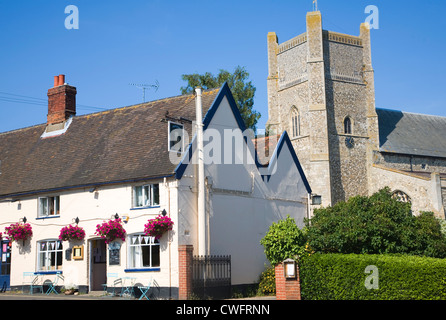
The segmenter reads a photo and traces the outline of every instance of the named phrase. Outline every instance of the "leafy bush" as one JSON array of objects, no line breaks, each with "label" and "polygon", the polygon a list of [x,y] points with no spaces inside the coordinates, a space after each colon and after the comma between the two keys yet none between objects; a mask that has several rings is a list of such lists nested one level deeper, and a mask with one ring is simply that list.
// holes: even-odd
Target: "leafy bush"
[{"label": "leafy bush", "polygon": [[316,209],[311,220],[306,220],[308,242],[312,248],[318,252],[329,253],[383,254],[388,253],[403,253],[441,258],[446,257],[446,237],[441,231],[441,225],[432,213],[424,212],[417,216],[412,216],[410,204],[393,199],[389,188],[385,188],[369,197],[363,196],[352,197],[346,202],[340,202],[331,207]]},{"label": "leafy bush", "polygon": [[411,227],[409,232],[405,235],[404,242],[407,248],[407,253],[415,255],[421,255],[431,257],[442,258],[446,258],[446,237],[442,231],[442,226],[439,219],[436,218],[432,212],[422,212],[419,216],[411,217]]},{"label": "leafy bush", "polygon": [[288,216],[287,218],[271,225],[265,237],[261,239],[260,243],[264,246],[264,250],[266,257],[271,264],[273,266],[289,258],[296,259],[304,253],[306,238],[303,231],[297,226],[294,219]]},{"label": "leafy bush", "polygon": [[[301,294],[303,299],[310,300],[433,300],[446,300],[446,260],[441,259],[403,255],[384,255],[324,254],[317,253],[300,261]],[[365,272],[366,266],[377,266],[378,289],[367,289],[365,284],[371,274]]]},{"label": "leafy bush", "polygon": [[268,267],[260,276],[259,282],[258,293],[261,295],[271,295],[275,294],[276,290],[275,281],[275,268],[273,267]]}]

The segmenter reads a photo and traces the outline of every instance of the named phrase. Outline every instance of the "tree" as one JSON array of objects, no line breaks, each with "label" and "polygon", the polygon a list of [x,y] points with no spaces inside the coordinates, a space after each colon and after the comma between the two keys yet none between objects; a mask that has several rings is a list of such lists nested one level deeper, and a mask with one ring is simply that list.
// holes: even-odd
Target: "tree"
[{"label": "tree", "polygon": [[181,79],[187,82],[186,86],[181,88],[181,94],[187,94],[193,92],[196,86],[200,86],[204,89],[220,88],[226,81],[231,90],[238,108],[245,123],[246,127],[256,131],[256,125],[261,115],[253,109],[254,99],[256,88],[253,86],[251,81],[248,81],[249,74],[244,67],[237,66],[233,74],[220,68],[218,75],[214,76],[210,71],[203,74],[183,74]]},{"label": "tree", "polygon": [[393,198],[389,188],[385,188],[370,196],[358,196],[350,198],[347,202],[340,202],[331,207],[316,209],[311,220],[306,220],[308,243],[314,250],[324,253],[339,253],[374,254],[395,253],[419,255],[441,258],[446,257],[446,238],[442,232],[440,223],[431,212],[424,212],[417,216],[412,216],[410,203],[405,203]]}]

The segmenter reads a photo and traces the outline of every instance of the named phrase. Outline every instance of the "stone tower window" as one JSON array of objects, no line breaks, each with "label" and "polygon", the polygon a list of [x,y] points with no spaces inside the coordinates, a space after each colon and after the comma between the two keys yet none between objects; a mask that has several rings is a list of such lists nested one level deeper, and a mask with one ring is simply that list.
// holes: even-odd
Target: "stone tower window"
[{"label": "stone tower window", "polygon": [[392,197],[392,198],[402,202],[409,203],[411,203],[411,199],[410,198],[407,194],[402,191],[398,190],[397,190],[393,192]]},{"label": "stone tower window", "polygon": [[293,106],[291,110],[291,119],[292,137],[296,137],[300,136],[300,116],[298,111],[296,107]]},{"label": "stone tower window", "polygon": [[352,134],[352,122],[350,118],[351,117],[346,117],[344,120],[344,134]]}]

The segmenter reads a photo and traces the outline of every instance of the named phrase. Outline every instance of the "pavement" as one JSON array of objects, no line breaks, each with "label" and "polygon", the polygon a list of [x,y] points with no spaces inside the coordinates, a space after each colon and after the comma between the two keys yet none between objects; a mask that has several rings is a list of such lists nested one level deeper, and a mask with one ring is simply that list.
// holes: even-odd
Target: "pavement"
[{"label": "pavement", "polygon": [[[39,293],[32,294],[24,294],[21,292],[15,292],[8,291],[0,293],[0,300],[66,300],[89,300],[122,301],[126,301],[139,300],[132,297],[126,296],[122,297],[118,296],[104,295],[103,291],[93,291],[86,294],[70,295],[60,294],[56,294],[52,293],[48,295]],[[228,299],[229,300],[276,300],[276,296],[255,296],[257,297],[242,298],[238,298]]]},{"label": "pavement", "polygon": [[136,300],[135,298],[125,297],[120,297],[108,295],[104,295],[102,291],[94,291],[87,294],[70,295],[60,294],[56,294],[52,293],[48,295],[39,293],[32,294],[24,294],[20,292],[10,292],[6,292],[0,293],[0,300]]}]

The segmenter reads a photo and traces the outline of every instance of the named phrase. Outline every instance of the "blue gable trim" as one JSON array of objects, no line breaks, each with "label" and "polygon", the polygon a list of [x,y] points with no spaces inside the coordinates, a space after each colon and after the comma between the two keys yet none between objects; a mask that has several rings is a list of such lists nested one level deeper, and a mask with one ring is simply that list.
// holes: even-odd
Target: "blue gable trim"
[{"label": "blue gable trim", "polygon": [[181,179],[186,169],[192,158],[194,148],[196,147],[196,135],[195,135],[192,141],[188,146],[186,149],[186,152],[181,161],[177,166],[174,172],[175,172],[175,178],[179,180],[180,179]]},{"label": "blue gable trim", "polygon": [[[227,99],[235,118],[240,130],[244,131],[246,127],[239,111],[236,103],[230,90],[229,86],[226,81],[222,86],[219,92],[215,98],[211,106],[205,115],[203,121],[203,131],[206,130],[215,114],[223,99],[226,96]],[[181,179],[187,167],[188,163],[190,163],[193,153],[196,147],[196,135],[194,135],[192,141],[189,145],[183,158],[175,170],[175,179]],[[187,159],[189,161],[184,161]]]},{"label": "blue gable trim", "polygon": [[[246,127],[229,87],[227,83],[225,82],[213,102],[210,108],[204,117],[203,122],[203,130],[207,129],[211,121],[214,116],[224,97],[226,97],[230,106],[238,126],[241,131],[245,131]],[[284,131],[277,145],[270,162],[269,165],[262,165],[258,160],[257,151],[253,150],[255,157],[254,157],[256,165],[258,169],[262,168],[264,171],[267,167],[268,172],[270,172],[278,157],[284,145],[286,144],[292,156],[294,162],[302,178],[304,184],[308,193],[312,193],[310,186],[299,161],[286,131]],[[175,171],[175,179],[181,179],[188,165],[191,161],[193,153],[196,147],[196,134],[189,145],[183,158],[176,168]],[[263,174],[262,177],[265,182],[268,182],[270,178],[270,174]],[[245,144],[247,142],[245,136]]]},{"label": "blue gable trim", "polygon": [[267,170],[271,171],[274,166],[275,166],[278,158],[285,144],[287,146],[290,151],[291,155],[296,166],[302,178],[304,184],[308,193],[311,194],[312,192],[311,188],[307,179],[305,175],[302,167],[298,159],[289,137],[286,131],[284,131],[280,138],[275,150],[271,158],[270,163]]},{"label": "blue gable trim", "polygon": [[246,128],[245,124],[238,109],[237,105],[231,92],[228,84],[225,82],[220,90],[213,103],[211,107],[206,114],[203,121],[203,126],[204,124],[203,130],[206,130],[217,110],[222,100],[226,96],[235,118],[240,130],[244,131]]}]

